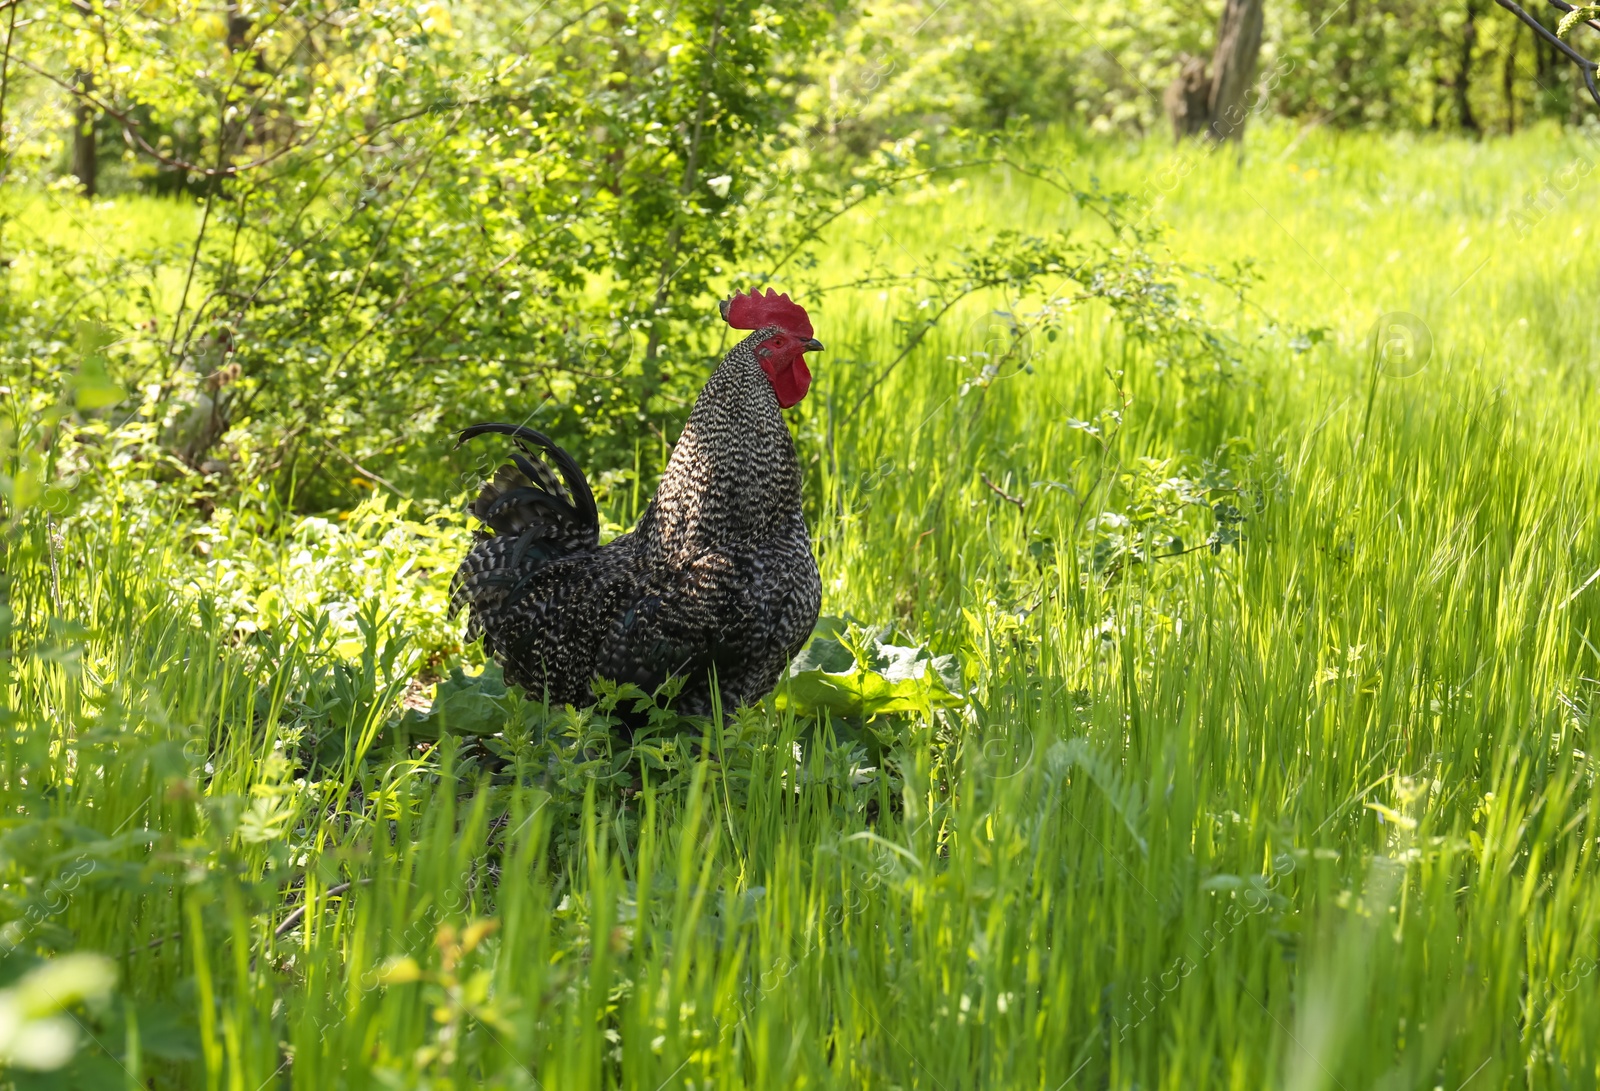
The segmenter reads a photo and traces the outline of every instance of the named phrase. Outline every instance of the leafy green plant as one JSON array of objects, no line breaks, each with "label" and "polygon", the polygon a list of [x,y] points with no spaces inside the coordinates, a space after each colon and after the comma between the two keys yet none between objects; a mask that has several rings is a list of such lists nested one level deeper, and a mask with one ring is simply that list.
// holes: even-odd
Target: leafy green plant
[{"label": "leafy green plant", "polygon": [[[351,502],[314,518],[263,474],[188,466],[166,446],[159,416],[74,406],[82,350],[68,292],[7,300],[37,355],[36,386],[11,383],[0,422],[0,925],[6,990],[34,967],[89,953],[117,964],[115,991],[69,1009],[83,1030],[57,1085],[559,1087],[716,1085],[1271,1086],[1302,1074],[1351,1087],[1581,1085],[1596,1066],[1600,1010],[1588,1002],[1600,914],[1592,745],[1600,494],[1596,392],[1582,365],[1600,346],[1600,320],[1582,298],[1556,290],[1584,271],[1585,249],[1547,245],[1570,221],[1497,235],[1531,165],[1555,170],[1574,150],[1552,133],[1487,144],[1350,137],[1260,125],[1245,164],[1201,163],[1169,202],[1164,274],[1181,299],[1217,288],[1186,257],[1260,258],[1268,274],[1236,312],[1222,290],[1200,312],[1239,361],[1220,382],[1157,368],[1162,342],[1140,342],[1105,298],[1085,299],[1008,351],[1040,303],[999,284],[958,301],[846,423],[841,416],[904,346],[921,283],[830,293],[830,353],[798,418],[827,609],[879,623],[839,642],[859,680],[909,664],[931,687],[939,652],[960,658],[963,707],[885,713],[863,724],[768,703],[689,724],[672,716],[670,697],[615,687],[595,709],[550,709],[502,691],[447,628],[442,593],[467,527],[330,456]],[[813,271],[827,285],[858,278],[887,234],[926,269],[1008,227],[1013,240],[1108,236],[1056,187],[996,164],[840,214]],[[1436,366],[1374,389],[1363,336],[1400,290],[1431,300]],[[1133,190],[1172,153],[1114,145],[1092,164],[1112,188]],[[1084,552],[1101,511],[1131,513],[1117,579]],[[440,695],[493,731],[418,724]],[[142,397],[122,342],[101,346],[109,377]],[[1218,502],[1245,516],[1237,544],[1211,551]],[[602,502],[625,525],[636,479],[624,476]],[[220,443],[273,460],[242,424]],[[1172,532],[1193,552],[1156,560]]]},{"label": "leafy green plant", "polygon": [[[86,1003],[104,1006],[116,984],[116,970],[111,960],[96,954],[79,953],[37,963],[5,988],[0,988],[0,1071],[9,1068],[53,1073],[68,1066],[80,1043],[80,1028],[69,1013]],[[65,1079],[81,1079],[90,1073],[79,1071],[64,1074],[63,1083],[45,1082],[45,1086],[71,1086]]]},{"label": "leafy green plant", "polygon": [[894,643],[897,638],[891,627],[870,629],[840,618],[822,618],[812,638],[795,658],[775,699],[778,709],[790,707],[812,716],[824,711],[841,718],[865,720],[891,714],[930,713],[936,709],[962,707],[965,703],[959,669],[952,654],[935,656],[925,646]]}]

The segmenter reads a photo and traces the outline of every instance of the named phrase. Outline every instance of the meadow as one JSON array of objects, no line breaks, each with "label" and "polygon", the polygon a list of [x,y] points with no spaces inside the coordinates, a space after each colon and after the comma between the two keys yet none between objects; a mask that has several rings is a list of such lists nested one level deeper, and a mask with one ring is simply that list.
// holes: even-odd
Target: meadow
[{"label": "meadow", "polygon": [[[866,715],[817,708],[789,691],[700,725],[662,717],[633,753],[609,739],[605,710],[547,710],[496,691],[446,615],[448,572],[469,539],[460,481],[426,468],[347,510],[285,516],[276,498],[242,490],[212,506],[179,505],[108,427],[94,433],[72,496],[24,509],[9,526],[6,730],[0,738],[5,965],[0,1032],[68,1035],[77,1050],[54,1074],[7,1074],[16,1086],[640,1088],[696,1087],[1391,1088],[1589,1087],[1600,1083],[1600,869],[1590,725],[1600,691],[1600,315],[1583,290],[1592,277],[1595,146],[1581,133],[1539,128],[1494,141],[1353,134],[1262,123],[1242,154],[1051,135],[1012,158],[865,203],[829,227],[821,264],[794,281],[827,348],[796,425],[828,615],[853,624],[830,632],[867,669],[884,644],[951,656],[960,676]],[[916,286],[864,268],[933,275],[959,246],[1001,229],[1105,236],[1102,221],[1024,161],[1131,195],[1135,218],[1170,225],[1156,249],[1183,266],[1184,313],[1204,314],[1228,343],[1206,368],[1171,360],[1136,337],[1104,298],[1036,319],[1048,296],[967,295],[910,347],[896,307]],[[143,197],[85,207],[41,193],[34,228],[81,240],[181,239],[194,208]],[[640,471],[602,483],[609,526],[626,527],[649,494]],[[12,436],[39,434],[13,407]]]}]

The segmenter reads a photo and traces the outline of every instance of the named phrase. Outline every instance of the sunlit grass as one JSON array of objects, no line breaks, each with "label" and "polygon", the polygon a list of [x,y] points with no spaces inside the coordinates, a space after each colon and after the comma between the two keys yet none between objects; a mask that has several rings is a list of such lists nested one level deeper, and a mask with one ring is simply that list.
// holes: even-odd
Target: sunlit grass
[{"label": "sunlit grass", "polygon": [[149,293],[109,310],[132,325],[170,317],[182,295],[195,234],[203,214],[202,202],[190,197],[127,196],[86,202],[66,187],[46,189],[6,190],[0,212],[0,258],[8,263],[7,289],[25,298],[38,292],[40,277],[64,270],[73,276],[76,291],[67,297],[76,305],[95,304],[97,313],[117,294],[108,280],[133,274]]},{"label": "sunlit grass", "polygon": [[[1526,234],[1509,218],[1530,188],[1580,150],[1546,132],[1484,143],[1259,130],[1244,161],[1200,160],[1161,207],[1174,252],[1190,263],[1258,262],[1257,310],[1213,307],[1245,347],[1245,367],[1227,383],[1187,386],[1156,372],[1092,311],[1032,352],[1033,371],[960,394],[989,333],[985,299],[954,313],[849,421],[847,409],[894,350],[894,295],[839,291],[812,310],[825,355],[799,434],[818,517],[826,611],[900,626],[965,662],[972,714],[898,726],[893,775],[808,724],[771,713],[718,725],[678,780],[650,772],[635,796],[606,784],[561,784],[520,758],[492,781],[450,740],[425,758],[377,739],[404,692],[406,661],[371,590],[347,612],[350,660],[331,659],[310,618],[247,641],[218,623],[184,575],[203,564],[181,519],[114,517],[60,543],[54,576],[42,520],[14,548],[19,640],[49,653],[16,660],[11,705],[22,717],[0,756],[8,819],[4,881],[36,943],[108,953],[122,972],[118,998],[101,1018],[104,1079],[200,1087],[460,1086],[1295,1087],[1588,1086],[1600,1078],[1600,1009],[1590,1003],[1600,931],[1590,727],[1600,674],[1600,442],[1594,381],[1600,319],[1588,303],[1582,190]],[[846,281],[874,247],[920,262],[1004,226],[1037,232],[1087,222],[1049,187],[992,171],[941,197],[866,207],[831,237],[823,283]],[[1208,459],[1239,487],[1241,543],[1092,573],[1096,522],[1167,479],[1201,477]],[[1374,377],[1364,340],[1378,315],[1416,313],[1435,339],[1415,375]],[[405,566],[439,544],[408,544],[403,526],[382,548],[342,547],[353,599],[390,579],[446,580]],[[1135,192],[1174,160],[1171,148],[1093,147],[1069,168]],[[306,785],[287,758],[313,731],[332,738],[330,775]],[[1110,407],[1125,411],[1104,446],[1078,426]],[[1184,515],[1184,547],[1200,544],[1214,518],[1198,507]],[[85,856],[96,864],[67,891],[47,885]],[[1331,337],[1296,353],[1290,337],[1316,326]],[[51,613],[83,626],[48,632]]]}]

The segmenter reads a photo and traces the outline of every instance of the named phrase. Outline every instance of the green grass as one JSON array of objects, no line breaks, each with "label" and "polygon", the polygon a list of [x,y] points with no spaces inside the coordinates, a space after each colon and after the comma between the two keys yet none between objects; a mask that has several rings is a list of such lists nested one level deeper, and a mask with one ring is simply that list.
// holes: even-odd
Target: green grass
[{"label": "green grass", "polygon": [[140,297],[125,313],[130,324],[170,316],[181,294],[202,209],[199,201],[140,196],[85,202],[67,189],[8,192],[0,211],[0,256],[9,262],[7,290],[25,298],[35,294],[43,277],[66,272],[78,290],[70,297],[77,306],[89,301],[104,304],[103,294],[115,294],[115,280],[137,272],[141,285],[149,285],[150,298]]},{"label": "green grass", "polygon": [[[993,299],[956,311],[848,422],[843,411],[894,352],[893,293],[834,291],[812,310],[826,355],[799,436],[816,502],[826,612],[900,626],[964,662],[972,710],[891,724],[887,763],[853,749],[854,734],[765,709],[721,722],[633,794],[507,728],[508,771],[491,779],[453,738],[426,754],[396,748],[388,723],[423,650],[442,641],[442,585],[459,522],[426,536],[391,513],[302,525],[284,541],[252,540],[243,524],[198,531],[131,482],[68,519],[52,574],[44,519],[30,515],[8,548],[16,626],[0,777],[5,935],[23,951],[100,951],[116,961],[118,987],[84,1016],[83,1080],[205,1088],[703,1086],[1405,1088],[1594,1086],[1600,1079],[1600,886],[1590,725],[1600,686],[1600,428],[1585,189],[1523,237],[1509,214],[1584,146],[1546,131],[1488,144],[1261,130],[1244,164],[1205,159],[1162,206],[1174,254],[1194,263],[1259,262],[1258,308],[1214,309],[1249,349],[1229,382],[1190,383],[1160,372],[1090,308],[1034,349],[1028,373],[959,393],[991,335]],[[1048,231],[1083,219],[1049,187],[996,170],[949,194],[866,207],[836,228],[822,282],[846,281],[886,238],[908,264],[1002,226]],[[1245,514],[1239,546],[1096,571],[1117,514],[1160,503],[1162,481],[1220,482]],[[1378,314],[1414,312],[1432,329],[1433,353],[1416,375],[1374,377],[1364,340]],[[1171,149],[1093,146],[1071,168],[1137,193],[1174,162]],[[1190,547],[1215,525],[1203,503],[1164,517]],[[329,775],[305,784],[284,754],[320,744]],[[1071,423],[1122,407],[1103,444]],[[1330,337],[1298,354],[1288,338],[1314,326]]]}]

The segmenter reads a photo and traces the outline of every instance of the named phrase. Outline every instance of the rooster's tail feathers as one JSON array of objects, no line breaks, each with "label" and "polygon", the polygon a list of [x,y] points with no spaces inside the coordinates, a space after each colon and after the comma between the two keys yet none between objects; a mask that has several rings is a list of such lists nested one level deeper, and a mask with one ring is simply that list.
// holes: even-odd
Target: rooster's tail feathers
[{"label": "rooster's tail feathers", "polygon": [[483,434],[511,436],[518,451],[484,485],[469,509],[487,528],[459,568],[452,589],[452,612],[469,605],[474,629],[484,611],[498,604],[523,578],[543,564],[577,552],[597,548],[599,535],[598,514],[593,495],[581,469],[569,454],[543,433],[521,425],[486,423],[465,428],[459,435],[458,445]]},{"label": "rooster's tail feathers", "polygon": [[[510,435],[521,453],[511,453],[511,463],[501,467],[492,480],[486,483],[471,511],[498,534],[521,534],[531,526],[540,525],[592,539],[586,545],[575,543],[574,548],[593,548],[598,539],[598,515],[593,495],[581,469],[570,455],[546,435],[522,425],[487,423],[468,427],[459,434],[458,446],[482,434]],[[552,461],[561,479],[551,468]]]}]

